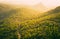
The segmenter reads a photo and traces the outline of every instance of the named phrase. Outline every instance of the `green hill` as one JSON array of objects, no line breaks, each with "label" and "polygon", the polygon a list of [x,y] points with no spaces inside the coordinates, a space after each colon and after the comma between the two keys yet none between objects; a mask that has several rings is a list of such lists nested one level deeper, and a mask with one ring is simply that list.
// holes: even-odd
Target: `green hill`
[{"label": "green hill", "polygon": [[59,32],[60,28],[59,30],[60,26],[60,12],[53,12],[56,11],[60,11],[59,7],[57,8],[55,8],[52,12],[50,11],[51,12],[47,12],[51,14],[47,15],[35,20],[31,20],[23,22],[20,24],[20,28],[19,28],[21,36],[21,39],[60,39],[60,30]]},{"label": "green hill", "polygon": [[[14,8],[9,6],[9,9],[5,9],[5,7],[3,8],[1,7],[1,9],[0,10],[2,10],[2,11],[0,11],[0,39],[60,39],[60,7],[58,7],[50,11],[40,14],[40,12],[34,10],[29,8],[26,8],[26,7],[16,8],[15,7]],[[35,13],[37,13],[36,15]],[[3,17],[1,17],[2,15]],[[2,6],[0,5],[0,6]],[[5,11],[3,12],[3,11]],[[6,8],[7,8],[7,7]],[[3,9],[3,10],[2,9]],[[5,10],[6,10],[6,11]],[[2,13],[3,13],[3,14]]]},{"label": "green hill", "polygon": [[[7,38],[11,39],[16,39],[14,38],[15,36],[15,33],[13,38],[13,34],[15,30],[17,34],[18,32],[17,33],[16,29],[20,23],[22,21],[29,20],[35,18],[36,18],[39,12],[36,11],[32,9],[25,7],[16,8],[14,5],[14,7],[10,5],[2,4],[0,4],[0,39],[9,39]],[[33,14],[36,13],[37,13],[37,14]],[[11,38],[10,36],[11,34]],[[10,32],[11,32],[11,33],[10,34]],[[17,36],[17,35],[16,34],[16,36]],[[8,36],[9,37],[7,37],[7,36]]]}]

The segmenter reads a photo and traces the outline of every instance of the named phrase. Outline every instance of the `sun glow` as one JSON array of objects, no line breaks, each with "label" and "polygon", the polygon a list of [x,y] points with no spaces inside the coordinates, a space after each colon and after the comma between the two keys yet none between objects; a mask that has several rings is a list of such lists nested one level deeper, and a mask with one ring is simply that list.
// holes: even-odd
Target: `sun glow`
[{"label": "sun glow", "polygon": [[41,2],[42,3],[47,7],[56,6],[60,6],[60,0],[0,0],[0,3],[6,3],[15,4],[19,5],[20,4],[28,5],[32,6],[37,4]]}]

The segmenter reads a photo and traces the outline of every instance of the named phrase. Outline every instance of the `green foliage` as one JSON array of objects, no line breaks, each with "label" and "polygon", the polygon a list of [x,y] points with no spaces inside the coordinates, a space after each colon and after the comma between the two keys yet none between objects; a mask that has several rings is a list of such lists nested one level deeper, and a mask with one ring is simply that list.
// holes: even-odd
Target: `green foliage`
[{"label": "green foliage", "polygon": [[35,24],[33,21],[33,24],[29,22],[31,22],[30,20],[27,24],[27,22],[21,24],[19,30],[20,30],[21,38],[22,39],[59,39],[60,37],[60,30],[59,32],[60,28],[59,30],[60,26],[58,25],[59,24],[53,21],[46,20],[38,23],[36,22]]},{"label": "green foliage", "polygon": [[[5,12],[5,7],[3,8],[0,4],[0,10],[3,10],[1,11],[0,12],[0,39],[60,39],[60,8],[59,7],[51,11],[46,13],[45,16],[43,13],[40,18],[39,16],[38,18],[38,14],[37,15],[35,14],[34,13],[40,13],[33,10],[26,8],[18,8],[20,9],[16,8],[12,9],[11,7],[7,7],[11,9],[6,9],[6,10]],[[2,13],[2,11],[3,11],[3,12]],[[32,14],[33,13],[33,16]],[[2,16],[4,17],[1,17]]]},{"label": "green foliage", "polygon": [[19,31],[18,33],[17,26],[15,24],[11,24],[11,23],[7,21],[9,20],[3,20],[5,21],[1,21],[0,24],[0,39],[18,39],[19,37],[18,38]]},{"label": "green foliage", "polygon": [[33,20],[29,20],[21,23],[20,26],[19,31],[20,29],[21,39],[60,39],[60,28],[59,30],[60,26],[60,12],[58,13],[53,13],[45,16],[38,19]]}]

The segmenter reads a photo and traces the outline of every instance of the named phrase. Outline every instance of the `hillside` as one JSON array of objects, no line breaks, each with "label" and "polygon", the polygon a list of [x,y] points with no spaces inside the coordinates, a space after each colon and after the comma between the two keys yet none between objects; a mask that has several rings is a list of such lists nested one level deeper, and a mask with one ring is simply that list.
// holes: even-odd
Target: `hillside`
[{"label": "hillside", "polygon": [[[33,10],[29,8],[21,7],[20,8],[15,8],[15,7],[14,8],[13,7],[12,8],[11,7],[9,7],[10,9],[6,9],[6,11],[5,11],[5,7],[3,8],[3,11],[2,8],[0,10],[2,10],[2,11],[0,11],[0,18],[1,20],[0,20],[0,39],[60,39],[60,7],[57,7],[55,9],[53,9],[54,10],[49,11],[42,14],[40,12]],[[4,11],[3,15],[1,12]],[[2,15],[3,17],[1,17]],[[1,6],[1,5],[0,5]],[[35,13],[36,13],[36,14]]]},{"label": "hillside", "polygon": [[[40,12],[38,12],[32,9],[28,8],[26,8],[22,7],[22,8],[15,9],[17,10],[17,13],[16,13],[11,16],[12,18],[13,20],[13,18],[16,19],[17,17],[17,21],[23,21],[32,19],[37,18]],[[35,15],[35,13],[36,13],[36,14]]]},{"label": "hillside", "polygon": [[60,30],[59,32],[60,28],[59,30],[60,26],[60,12],[56,12],[56,13],[53,11],[58,10],[59,11],[60,10],[58,6],[57,8],[56,8],[51,12],[50,10],[49,14],[50,12],[52,13],[41,18],[35,20],[31,20],[23,22],[20,24],[20,28],[18,29],[20,29],[21,39],[60,39]]},{"label": "hillside", "polygon": [[59,13],[60,11],[60,6],[59,6],[54,9],[50,11],[47,12],[51,13]]}]

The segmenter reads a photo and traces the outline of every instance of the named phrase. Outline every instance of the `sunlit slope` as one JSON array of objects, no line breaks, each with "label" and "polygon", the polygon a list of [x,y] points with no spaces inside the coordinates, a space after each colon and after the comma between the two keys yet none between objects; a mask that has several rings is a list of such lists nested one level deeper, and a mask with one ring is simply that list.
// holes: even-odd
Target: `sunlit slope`
[{"label": "sunlit slope", "polygon": [[23,7],[19,8],[14,9],[16,10],[16,13],[15,13],[8,18],[12,20],[14,19],[16,21],[22,22],[20,21],[30,20],[38,18],[40,12],[34,10],[29,8]]},{"label": "sunlit slope", "polygon": [[55,8],[53,11],[51,11],[47,12],[50,13],[50,14],[43,17],[39,18],[35,20],[29,20],[21,23],[20,26],[19,31],[20,29],[21,39],[60,39],[60,28],[59,30],[60,26],[60,7]]}]

